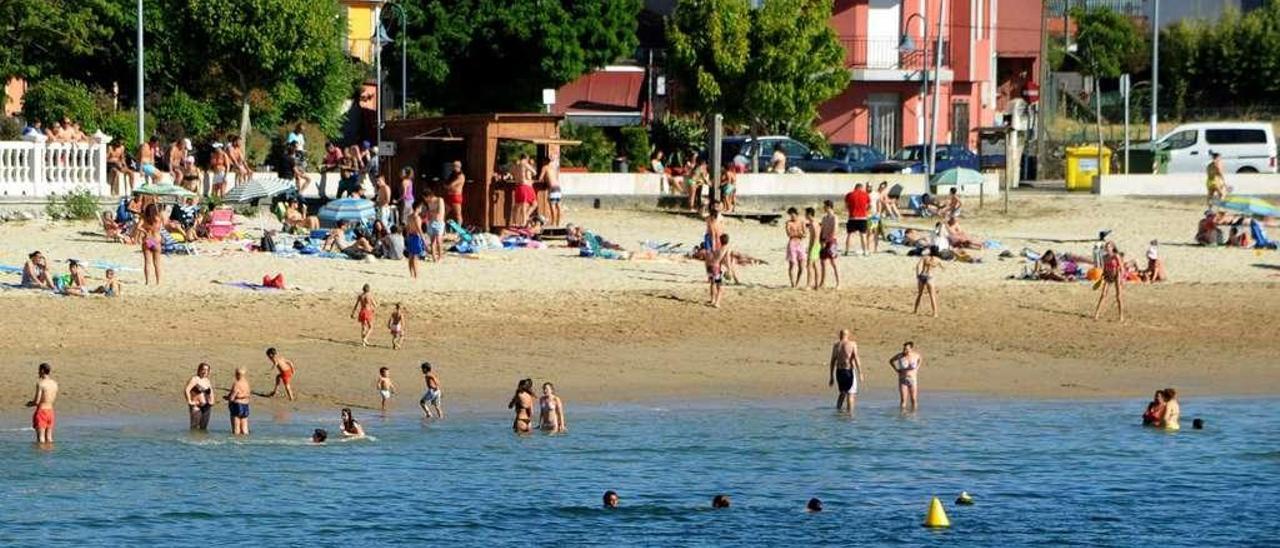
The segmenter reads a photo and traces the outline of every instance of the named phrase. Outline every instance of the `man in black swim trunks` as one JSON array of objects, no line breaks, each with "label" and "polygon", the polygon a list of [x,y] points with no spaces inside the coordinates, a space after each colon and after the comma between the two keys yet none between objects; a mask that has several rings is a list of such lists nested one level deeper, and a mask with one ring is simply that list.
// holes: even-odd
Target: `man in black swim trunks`
[{"label": "man in black swim trunks", "polygon": [[860,367],[860,361],[856,344],[851,337],[851,332],[847,329],[842,329],[839,333],[839,339],[833,346],[829,365],[830,369],[829,386],[838,385],[838,396],[836,404],[837,410],[851,412],[856,402],[856,396],[863,379]]}]

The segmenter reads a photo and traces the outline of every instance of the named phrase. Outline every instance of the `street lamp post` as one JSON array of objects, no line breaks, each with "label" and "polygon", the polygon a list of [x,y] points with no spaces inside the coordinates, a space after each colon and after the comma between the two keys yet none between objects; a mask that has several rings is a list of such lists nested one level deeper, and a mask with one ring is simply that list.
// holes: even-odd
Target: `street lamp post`
[{"label": "street lamp post", "polygon": [[1159,61],[1159,35],[1160,25],[1159,21],[1160,5],[1160,0],[1153,0],[1152,34],[1153,36],[1152,59],[1151,100],[1150,127],[1150,140],[1154,142],[1157,138],[1158,112],[1158,95],[1159,87],[1158,83]]},{"label": "street lamp post", "polygon": [[[918,51],[927,51],[928,45],[928,22],[921,13],[913,13],[904,22],[903,35],[899,47],[900,52],[906,54],[912,54]],[[919,125],[920,130],[918,139],[921,145],[925,144],[924,137],[926,124],[928,120],[925,105],[928,96],[929,80],[927,58],[922,60],[920,69],[921,75],[921,84],[919,114],[921,121]],[[907,27],[913,18],[920,18],[922,22],[922,39],[923,43],[919,48],[908,33]]]},{"label": "street lamp post", "polygon": [[383,107],[382,94],[383,88],[382,65],[382,51],[385,45],[392,42],[387,36],[384,28],[379,20],[374,34],[372,38],[373,46],[375,49],[376,97],[376,137],[378,149],[378,156],[381,156],[384,152],[381,147],[382,142],[381,137],[384,121],[383,120]]},{"label": "street lamp post", "polygon": [[405,119],[407,111],[407,44],[408,40],[407,27],[407,16],[402,6],[398,3],[392,3],[388,5],[395,10],[399,20],[399,33],[396,39],[400,42],[401,48],[401,104],[400,117]]},{"label": "street lamp post", "polygon": [[137,86],[136,93],[137,115],[137,134],[139,148],[146,142],[145,130],[144,93],[144,45],[143,22],[143,0],[137,0]]},{"label": "street lamp post", "polygon": [[940,78],[942,66],[942,37],[943,22],[946,16],[947,1],[940,1],[937,28],[935,54],[935,77],[934,92],[930,117],[930,145],[928,153],[928,177],[932,178],[936,169],[936,160],[938,121],[938,114],[940,99]]}]

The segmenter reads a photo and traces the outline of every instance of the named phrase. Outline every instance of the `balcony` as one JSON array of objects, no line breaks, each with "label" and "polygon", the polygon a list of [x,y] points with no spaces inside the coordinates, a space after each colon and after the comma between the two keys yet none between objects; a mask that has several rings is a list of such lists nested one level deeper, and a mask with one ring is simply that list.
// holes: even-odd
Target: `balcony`
[{"label": "balcony", "polygon": [[[919,37],[911,37],[917,48],[915,52],[902,52],[899,39],[877,37],[845,36],[839,39],[846,52],[845,64],[847,68],[853,69],[918,71],[925,67],[934,67],[939,39],[928,41],[928,46],[923,48],[925,41]],[[950,68],[950,44],[948,40],[942,40],[942,66]]]}]

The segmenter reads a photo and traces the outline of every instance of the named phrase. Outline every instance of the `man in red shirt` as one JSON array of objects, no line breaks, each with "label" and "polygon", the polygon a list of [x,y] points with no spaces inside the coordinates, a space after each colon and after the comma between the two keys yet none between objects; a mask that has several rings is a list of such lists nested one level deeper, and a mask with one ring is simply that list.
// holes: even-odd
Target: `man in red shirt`
[{"label": "man in red shirt", "polygon": [[858,232],[861,245],[861,254],[866,257],[870,236],[868,228],[868,221],[870,213],[870,196],[863,184],[859,182],[852,191],[845,196],[845,203],[850,216],[846,226],[846,237],[844,253],[847,257],[850,253],[851,241],[854,234]]}]

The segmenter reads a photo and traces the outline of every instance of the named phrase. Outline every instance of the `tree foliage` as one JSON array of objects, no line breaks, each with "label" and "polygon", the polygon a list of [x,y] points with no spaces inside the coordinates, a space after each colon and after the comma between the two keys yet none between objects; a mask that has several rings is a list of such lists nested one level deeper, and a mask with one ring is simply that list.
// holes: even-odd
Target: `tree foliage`
[{"label": "tree foliage", "polygon": [[834,32],[827,23],[832,13],[832,2],[819,0],[766,0],[755,10],[747,0],[680,0],[668,25],[673,70],[683,85],[684,99],[692,109],[705,115],[722,113],[730,126],[747,126],[754,131],[783,132],[800,131],[811,126],[817,115],[817,106],[844,91],[850,77],[843,64],[844,52]]},{"label": "tree foliage", "polygon": [[1147,67],[1148,45],[1144,35],[1131,19],[1105,6],[1086,8],[1074,8],[1072,14],[1077,23],[1078,58],[1084,62],[1078,67],[1082,73],[1105,78],[1116,78],[1122,74],[1140,72]]},{"label": "tree foliage", "polygon": [[29,88],[24,96],[23,113],[28,120],[39,120],[48,125],[53,122],[68,118],[80,124],[85,131],[89,133],[99,129],[103,116],[103,111],[99,108],[98,99],[86,86],[79,82],[55,76],[43,80]]},{"label": "tree foliage", "polygon": [[1160,89],[1162,105],[1172,110],[1175,117],[1186,117],[1192,110],[1202,107],[1233,107],[1237,108],[1274,107],[1280,94],[1280,31],[1280,0],[1269,0],[1262,8],[1243,15],[1236,11],[1228,11],[1217,23],[1184,22],[1171,25],[1162,31],[1160,47]]},{"label": "tree foliage", "polygon": [[[632,54],[638,43],[636,36],[637,17],[642,5],[642,0],[420,0],[404,3],[408,20],[410,89],[416,100],[452,113],[537,110],[541,105],[541,90],[560,86],[593,69]],[[398,64],[399,47],[386,49],[383,61]],[[397,27],[388,21],[394,39],[399,39]]]},{"label": "tree foliage", "polygon": [[561,138],[581,141],[580,145],[565,147],[561,149],[562,164],[566,167],[584,167],[593,172],[606,172],[610,170],[612,161],[615,156],[616,145],[609,139],[601,128],[589,126],[583,126],[565,123],[561,128]]}]

